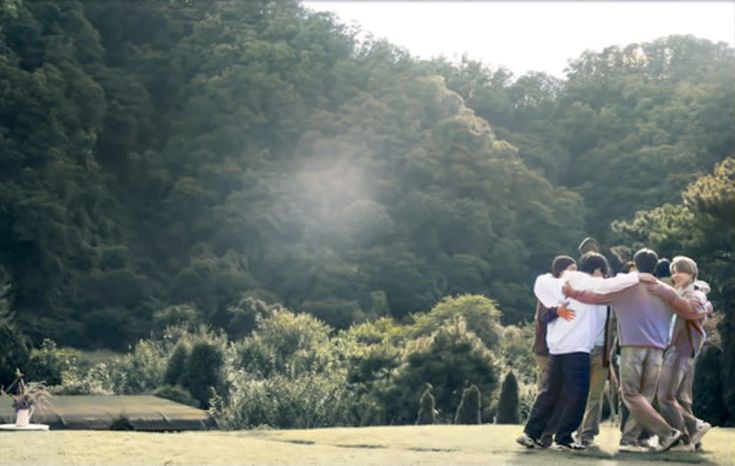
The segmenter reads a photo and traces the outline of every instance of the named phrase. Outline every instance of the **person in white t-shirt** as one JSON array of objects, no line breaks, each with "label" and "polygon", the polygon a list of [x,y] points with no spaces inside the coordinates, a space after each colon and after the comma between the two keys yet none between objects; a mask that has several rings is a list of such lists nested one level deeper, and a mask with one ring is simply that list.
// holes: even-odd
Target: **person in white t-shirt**
[{"label": "person in white t-shirt", "polygon": [[605,290],[609,292],[618,291],[637,284],[639,280],[638,274],[622,274],[609,279],[602,278],[607,262],[599,253],[589,252],[582,256],[579,263],[580,271],[565,271],[559,279],[548,276],[539,277],[534,288],[538,298],[546,307],[561,306],[574,311],[574,319],[556,319],[547,326],[547,340],[550,356],[547,372],[548,381],[536,398],[523,434],[516,441],[529,448],[546,446],[540,440],[544,432],[555,431],[555,441],[560,447],[572,450],[580,450],[586,448],[573,440],[572,435],[582,421],[590,380],[590,353],[605,322],[606,307],[581,303],[571,298],[565,306],[566,299],[561,290],[563,283],[570,283],[572,287],[589,287],[601,292]]}]

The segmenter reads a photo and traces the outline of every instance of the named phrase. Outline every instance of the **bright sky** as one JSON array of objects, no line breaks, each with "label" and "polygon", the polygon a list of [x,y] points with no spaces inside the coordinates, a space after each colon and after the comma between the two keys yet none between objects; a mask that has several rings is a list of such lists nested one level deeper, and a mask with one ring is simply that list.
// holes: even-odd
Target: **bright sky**
[{"label": "bright sky", "polygon": [[459,60],[464,52],[471,58],[496,66],[504,66],[519,75],[529,71],[543,71],[561,77],[569,59],[576,58],[587,48],[599,52],[606,46],[645,42],[670,34],[687,34],[735,46],[735,0],[708,2],[661,1],[645,2],[623,1],[564,2],[548,1],[539,2],[523,1],[512,2],[490,1],[459,2],[439,1],[305,1],[304,5],[312,9],[334,11],[347,25],[357,21],[367,31],[405,48],[413,55],[425,58],[442,55],[451,60]]}]

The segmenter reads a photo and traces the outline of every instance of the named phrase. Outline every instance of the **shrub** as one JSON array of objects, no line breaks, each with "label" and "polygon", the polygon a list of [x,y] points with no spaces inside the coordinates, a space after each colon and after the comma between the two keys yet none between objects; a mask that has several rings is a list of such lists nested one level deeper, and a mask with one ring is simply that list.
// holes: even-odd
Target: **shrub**
[{"label": "shrub", "polygon": [[74,350],[65,348],[58,348],[55,342],[49,339],[44,339],[40,348],[32,350],[29,362],[25,371],[25,375],[28,380],[44,381],[48,386],[59,385],[62,383],[62,372],[71,368],[78,364],[78,352]]},{"label": "shrub", "polygon": [[152,394],[155,396],[191,406],[195,407],[199,407],[199,401],[192,396],[189,392],[180,386],[165,385],[156,389]]},{"label": "shrub", "polygon": [[532,345],[535,334],[535,327],[533,321],[519,326],[513,325],[504,326],[502,333],[503,337],[501,346],[505,366],[514,368],[516,378],[521,382],[530,384],[535,382],[536,378],[536,364],[535,357],[532,350]]},{"label": "shrub", "polygon": [[695,377],[693,385],[694,398],[692,407],[695,415],[715,425],[724,425],[728,418],[728,411],[724,398],[721,374],[722,370],[721,360],[722,350],[714,345],[705,344],[696,360]]},{"label": "shrub", "polygon": [[425,336],[430,335],[442,327],[459,319],[464,320],[467,330],[478,336],[484,345],[489,349],[496,349],[500,346],[502,328],[500,324],[500,318],[501,314],[494,301],[483,296],[477,295],[461,295],[456,297],[445,297],[429,312],[425,314],[414,314],[413,318],[415,322],[412,328],[414,336]]},{"label": "shrub", "polygon": [[179,326],[184,328],[194,330],[201,322],[201,316],[196,307],[187,304],[169,306],[154,312],[153,317],[153,329],[157,334],[169,327],[174,326]]},{"label": "shrub", "polygon": [[114,382],[107,364],[103,363],[99,363],[89,369],[82,369],[76,366],[66,370],[62,371],[62,384],[51,388],[52,393],[60,395],[110,395],[114,394]]},{"label": "shrub", "polygon": [[431,385],[429,383],[419,399],[419,409],[416,423],[417,425],[436,424],[436,419],[435,400],[431,390]]},{"label": "shrub", "polygon": [[140,340],[130,353],[109,363],[110,375],[114,382],[114,393],[119,394],[136,394],[149,393],[156,388],[162,385],[167,360],[163,346],[160,342],[149,340]]},{"label": "shrub", "polygon": [[463,320],[441,327],[434,335],[409,342],[405,354],[405,361],[391,380],[391,386],[383,398],[386,405],[389,423],[410,423],[414,421],[415,398],[426,382],[431,384],[441,422],[452,422],[459,403],[465,382],[477,385],[481,393],[488,397],[496,388],[497,382],[495,357],[475,334],[468,332]]},{"label": "shrub", "polygon": [[210,406],[209,401],[214,391],[220,394],[224,387],[223,367],[224,363],[224,355],[222,350],[214,344],[203,341],[199,341],[193,346],[186,365],[186,368],[181,380],[182,386],[189,391],[194,398],[198,400],[201,408],[206,409]]},{"label": "shrub", "polygon": [[164,383],[170,385],[175,385],[180,384],[185,373],[187,362],[189,358],[190,350],[189,346],[187,342],[181,341],[176,345],[172,354],[167,363],[166,371],[164,375]]},{"label": "shrub", "polygon": [[266,425],[276,428],[296,428],[300,429],[344,425],[350,421],[350,408],[352,399],[345,382],[345,373],[342,369],[325,373],[306,373],[293,378],[278,374],[266,379],[255,380],[242,373],[232,373],[230,382],[231,386],[229,401],[217,396],[213,400],[212,414],[221,427],[237,429],[252,428]]},{"label": "shrub", "polygon": [[481,406],[480,391],[476,385],[471,385],[471,386],[463,390],[462,398],[456,412],[454,422],[456,424],[481,424]]},{"label": "shrub", "polygon": [[506,376],[501,388],[500,398],[498,402],[497,411],[497,424],[517,424],[520,422],[519,403],[519,387],[515,375],[511,369]]},{"label": "shrub", "polygon": [[29,363],[31,346],[27,337],[20,332],[16,327],[13,315],[6,300],[0,297],[0,386],[8,387],[15,379],[16,369],[24,370]]},{"label": "shrub", "polygon": [[274,311],[271,317],[260,320],[253,334],[235,345],[235,367],[267,378],[275,374],[281,374],[293,377],[306,372],[323,372],[335,361],[335,353],[333,345],[329,338],[330,328],[310,315],[304,314],[295,314],[285,310]]}]

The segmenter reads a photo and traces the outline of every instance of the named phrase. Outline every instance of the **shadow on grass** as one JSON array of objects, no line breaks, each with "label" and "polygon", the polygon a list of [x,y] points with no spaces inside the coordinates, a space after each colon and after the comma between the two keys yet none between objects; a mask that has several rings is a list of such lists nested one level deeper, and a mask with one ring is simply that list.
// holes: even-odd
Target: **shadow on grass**
[{"label": "shadow on grass", "polygon": [[592,460],[613,461],[617,463],[629,463],[633,464],[652,463],[666,463],[708,465],[715,466],[719,464],[704,457],[700,453],[671,451],[667,452],[643,452],[639,453],[627,452],[609,452],[593,446],[583,451],[571,452],[553,447],[546,449],[521,449],[517,451],[516,461],[510,461],[514,463],[525,464],[532,462],[532,457],[538,455],[534,460],[552,463],[562,463],[566,458],[572,461],[587,459]]},{"label": "shadow on grass", "polygon": [[378,444],[338,444],[334,445],[330,445],[332,446],[340,448],[348,448],[369,449],[380,449],[389,448],[385,446]]}]

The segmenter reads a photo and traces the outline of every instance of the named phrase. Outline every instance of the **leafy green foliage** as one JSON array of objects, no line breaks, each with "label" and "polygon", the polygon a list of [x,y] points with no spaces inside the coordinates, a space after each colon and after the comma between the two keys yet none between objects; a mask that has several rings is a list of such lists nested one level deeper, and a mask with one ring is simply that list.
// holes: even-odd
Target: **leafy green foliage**
[{"label": "leafy green foliage", "polygon": [[277,374],[267,379],[256,380],[247,378],[241,374],[234,374],[230,381],[232,388],[227,404],[220,398],[215,398],[212,412],[219,425],[230,428],[251,428],[265,425],[277,428],[312,428],[339,425],[349,422],[349,402],[350,398],[345,386],[344,371],[334,371],[319,373],[307,373],[292,377]]},{"label": "leafy green foliage", "polygon": [[[26,364],[30,347],[23,335],[39,346],[48,337],[63,347],[133,349],[129,355],[88,370],[65,365],[61,350],[40,347],[30,365],[69,392],[148,393],[166,381],[186,384],[203,404],[210,396],[203,387],[217,385],[226,404],[225,367],[240,369],[257,381],[281,375],[286,382],[341,366],[354,399],[352,419],[412,422],[419,388],[431,380],[443,419],[454,413],[464,381],[424,378],[427,354],[469,354],[477,367],[463,369],[468,375],[480,370],[488,350],[517,371],[522,401],[528,398],[532,360],[523,344],[534,305],[529,284],[555,254],[570,253],[582,237],[592,234],[601,241],[653,246],[665,255],[685,253],[695,258],[713,287],[712,300],[728,316],[721,321],[723,374],[734,373],[733,271],[733,48],[684,35],[585,53],[571,61],[564,80],[533,72],[519,77],[465,58],[458,64],[419,60],[400,48],[342,24],[330,14],[311,12],[294,0],[271,2],[128,2],[15,0],[0,4],[0,280],[13,286],[2,294],[18,317],[0,320],[0,375]],[[465,321],[456,351],[438,335]],[[734,413],[735,384],[723,379],[721,398]],[[225,333],[234,343],[195,334],[200,324]],[[494,377],[477,382],[483,397],[493,398]],[[179,342],[198,354],[167,358]],[[167,334],[169,326],[188,328],[188,334]],[[136,343],[153,333],[155,343]],[[204,375],[209,364],[221,369]]]},{"label": "leafy green foliage", "polygon": [[201,408],[208,408],[210,399],[214,393],[222,392],[224,385],[223,371],[224,361],[224,354],[216,345],[208,342],[201,341],[194,344],[191,350],[184,373],[182,375],[181,384],[194,398],[198,400]]},{"label": "leafy green foliage", "polygon": [[413,336],[429,336],[448,323],[460,320],[465,322],[467,330],[477,335],[488,349],[496,349],[500,346],[502,332],[500,324],[500,318],[501,314],[494,302],[486,297],[475,295],[464,295],[456,297],[444,297],[430,312],[414,315]]},{"label": "leafy green foliage", "polygon": [[59,348],[53,340],[45,339],[39,348],[36,348],[31,351],[30,359],[24,373],[28,380],[43,381],[47,386],[60,385],[62,382],[62,373],[79,364],[77,353],[76,351],[68,348]]},{"label": "leafy green foliage", "polygon": [[459,404],[465,383],[477,385],[482,393],[491,394],[497,386],[497,371],[495,356],[484,345],[478,336],[468,330],[462,319],[447,324],[436,331],[432,336],[420,338],[409,342],[406,349],[405,363],[399,368],[393,385],[386,395],[387,412],[391,423],[407,423],[413,420],[416,401],[426,383],[431,384],[440,419],[451,422]]},{"label": "leafy green foliage", "polygon": [[[687,186],[682,193],[682,202],[678,204],[667,204],[651,210],[638,212],[632,220],[616,222],[613,226],[620,239],[636,246],[645,244],[658,250],[660,255],[671,257],[681,254],[695,258],[700,272],[699,278],[709,282],[712,289],[709,299],[713,302],[716,312],[722,313],[723,318],[711,320],[718,323],[716,330],[721,334],[721,352],[716,352],[720,357],[709,354],[706,365],[713,374],[719,374],[721,381],[703,383],[705,375],[700,375],[698,396],[707,399],[707,411],[721,416],[720,421],[735,419],[735,391],[732,387],[731,369],[735,367],[735,288],[731,278],[735,272],[735,262],[732,255],[735,250],[735,169],[735,159],[731,156],[716,166],[712,174],[702,176]],[[715,335],[709,335],[714,340],[719,338]],[[711,374],[706,377],[717,377]]]},{"label": "leafy green foliage", "polygon": [[0,386],[6,387],[13,383],[16,377],[16,370],[26,366],[31,355],[31,351],[30,342],[27,337],[20,332],[15,325],[14,318],[5,299],[0,298]]}]

